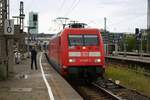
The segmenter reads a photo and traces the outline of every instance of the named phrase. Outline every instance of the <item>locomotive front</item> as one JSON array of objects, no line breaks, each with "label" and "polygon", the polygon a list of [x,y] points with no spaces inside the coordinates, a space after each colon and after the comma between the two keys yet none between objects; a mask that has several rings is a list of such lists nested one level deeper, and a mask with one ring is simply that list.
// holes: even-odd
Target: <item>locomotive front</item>
[{"label": "locomotive front", "polygon": [[64,73],[73,75],[77,75],[91,77],[98,77],[99,75],[103,75],[104,71],[104,54],[103,41],[99,30],[97,29],[87,29],[83,28],[79,29],[80,28],[76,29],[72,28],[65,31],[65,36],[62,36],[67,38],[62,38],[63,43],[67,45],[63,45],[64,50],[62,50],[64,54],[62,60],[64,62],[62,68],[63,66],[64,72]]}]

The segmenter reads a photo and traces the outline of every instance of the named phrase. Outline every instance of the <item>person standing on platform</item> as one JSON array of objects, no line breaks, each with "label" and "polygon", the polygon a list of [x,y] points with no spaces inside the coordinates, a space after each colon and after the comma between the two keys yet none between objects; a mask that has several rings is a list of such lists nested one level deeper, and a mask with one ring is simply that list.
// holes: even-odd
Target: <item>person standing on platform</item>
[{"label": "person standing on platform", "polygon": [[31,48],[31,68],[33,71],[33,63],[35,64],[35,68],[37,71],[37,61],[36,57],[37,59],[36,55],[37,57],[37,52],[34,46]]},{"label": "person standing on platform", "polygon": [[46,41],[43,46],[43,49],[45,53],[47,49]]}]

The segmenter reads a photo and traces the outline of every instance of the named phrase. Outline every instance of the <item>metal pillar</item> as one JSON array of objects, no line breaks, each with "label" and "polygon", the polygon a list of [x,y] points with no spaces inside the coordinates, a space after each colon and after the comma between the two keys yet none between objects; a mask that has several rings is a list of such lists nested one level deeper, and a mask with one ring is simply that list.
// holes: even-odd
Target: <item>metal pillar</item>
[{"label": "metal pillar", "polygon": [[149,35],[147,31],[146,43],[147,41],[146,46],[146,53],[149,53],[149,38],[150,40]]},{"label": "metal pillar", "polygon": [[126,54],[127,50],[126,45],[126,35],[125,33],[123,37],[124,45],[124,57],[128,56]]},{"label": "metal pillar", "polygon": [[4,29],[5,27],[4,23],[7,18],[8,20],[10,16],[9,11],[10,7],[9,9],[9,0],[0,0],[0,77],[1,79],[5,79],[9,76],[9,72],[13,72],[13,40],[12,36],[8,36],[4,35]]},{"label": "metal pillar", "polygon": [[13,41],[12,36],[9,37],[8,35],[7,40],[7,49],[8,55],[7,53],[8,59],[8,77],[9,75],[9,74],[14,72],[14,65],[13,67],[14,61],[13,63],[14,59],[13,49],[13,45],[14,39]]},{"label": "metal pillar", "polygon": [[4,22],[6,18],[7,20],[7,0],[0,0],[0,78],[4,79],[7,78],[8,74],[8,63],[7,48],[7,40],[5,36],[4,35]]},{"label": "metal pillar", "polygon": [[115,41],[115,56],[119,55],[118,54],[118,41]]},{"label": "metal pillar", "polygon": [[140,55],[142,58],[143,52],[143,32],[144,31],[140,30],[141,34],[140,45]]},{"label": "metal pillar", "polygon": [[20,31],[23,32],[24,28],[24,16],[25,18],[24,9],[24,4],[22,0],[20,3]]},{"label": "metal pillar", "polygon": [[150,0],[148,0],[147,5],[147,29],[150,29]]},{"label": "metal pillar", "polygon": [[0,37],[0,79],[6,79],[8,75],[8,59],[6,53],[6,45],[3,44],[6,44],[6,40],[5,37],[1,36]]},{"label": "metal pillar", "polygon": [[147,48],[146,52],[149,53],[149,44],[150,40],[149,42],[150,36],[150,0],[148,0],[147,5]]},{"label": "metal pillar", "polygon": [[[11,72],[12,74],[14,71],[13,60],[14,62],[13,48],[13,37],[11,36],[5,36],[6,38],[6,52],[8,60],[8,62],[7,67],[8,65],[7,70],[7,76],[9,76]],[[7,0],[7,12],[6,10],[7,14],[7,19],[10,19],[10,0]]]},{"label": "metal pillar", "polygon": [[7,18],[10,19],[10,0],[7,0]]},{"label": "metal pillar", "polygon": [[107,32],[107,28],[106,30],[107,26],[106,28],[107,24],[107,19],[108,18],[104,17],[104,34],[105,34],[107,38],[106,41],[107,41],[106,44],[106,56],[109,56],[109,34]]}]

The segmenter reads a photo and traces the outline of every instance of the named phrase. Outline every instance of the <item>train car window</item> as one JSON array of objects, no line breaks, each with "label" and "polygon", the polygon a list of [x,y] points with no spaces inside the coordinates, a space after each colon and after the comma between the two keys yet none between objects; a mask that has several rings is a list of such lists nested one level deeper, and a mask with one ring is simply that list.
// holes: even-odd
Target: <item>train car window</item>
[{"label": "train car window", "polygon": [[79,46],[83,45],[83,36],[81,35],[69,35],[69,46]]},{"label": "train car window", "polygon": [[94,44],[94,46],[99,44],[98,36],[96,35],[84,35],[84,45],[87,46],[93,46]]}]

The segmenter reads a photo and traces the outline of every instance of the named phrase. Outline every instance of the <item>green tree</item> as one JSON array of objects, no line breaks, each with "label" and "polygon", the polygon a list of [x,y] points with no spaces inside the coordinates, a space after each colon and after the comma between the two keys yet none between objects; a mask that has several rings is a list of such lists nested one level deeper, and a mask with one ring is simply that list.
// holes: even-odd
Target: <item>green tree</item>
[{"label": "green tree", "polygon": [[131,52],[136,49],[136,40],[134,36],[129,36],[131,37],[127,37],[126,40],[127,48],[127,52]]}]

